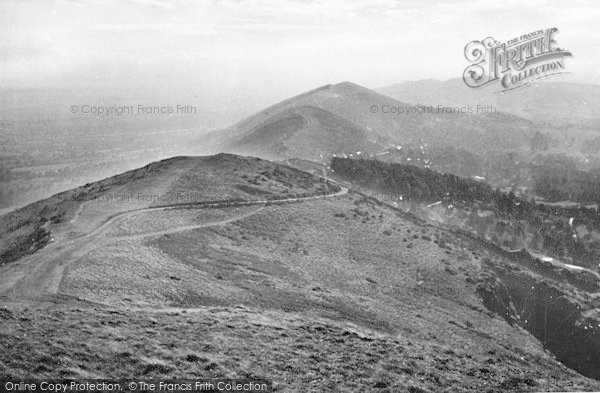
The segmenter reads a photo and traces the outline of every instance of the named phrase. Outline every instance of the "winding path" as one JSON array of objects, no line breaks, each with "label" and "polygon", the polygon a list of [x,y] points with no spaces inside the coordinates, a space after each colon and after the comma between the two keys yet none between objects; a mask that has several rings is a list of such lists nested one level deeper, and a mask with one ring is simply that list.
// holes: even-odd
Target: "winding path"
[{"label": "winding path", "polygon": [[[149,237],[177,233],[202,228],[225,225],[249,217],[272,205],[309,201],[346,195],[348,191],[347,187],[340,186],[340,191],[332,194],[270,200],[241,201],[207,202],[198,202],[150,207],[127,211],[111,216],[99,226],[90,232],[74,239],[63,242],[52,243],[35,253],[23,258],[0,269],[0,296],[5,296],[13,300],[21,300],[55,294],[58,292],[66,268],[93,250],[111,243],[124,240],[134,240]],[[110,237],[105,236],[107,230],[133,215],[145,212],[186,208],[208,208],[241,207],[247,206],[260,206],[259,208],[237,216],[222,220],[192,225],[179,226],[166,229],[136,234]]]}]

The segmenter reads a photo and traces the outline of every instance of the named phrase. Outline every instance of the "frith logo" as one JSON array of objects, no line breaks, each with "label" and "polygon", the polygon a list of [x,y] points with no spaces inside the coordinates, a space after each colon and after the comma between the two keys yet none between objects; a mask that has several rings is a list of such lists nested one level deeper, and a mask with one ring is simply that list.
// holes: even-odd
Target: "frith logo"
[{"label": "frith logo", "polygon": [[557,27],[544,30],[539,30],[510,40],[502,44],[490,36],[482,41],[473,41],[466,45],[464,52],[466,59],[473,64],[466,68],[463,74],[463,80],[470,87],[475,88],[483,86],[496,80],[500,80],[503,91],[514,89],[525,85],[535,80],[565,72],[565,57],[572,57],[571,52],[558,47],[554,37],[558,32]]}]

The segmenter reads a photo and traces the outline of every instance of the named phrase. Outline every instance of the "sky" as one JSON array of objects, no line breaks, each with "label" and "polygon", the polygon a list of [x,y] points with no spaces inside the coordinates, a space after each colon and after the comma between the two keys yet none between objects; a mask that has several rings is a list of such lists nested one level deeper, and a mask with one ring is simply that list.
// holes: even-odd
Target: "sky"
[{"label": "sky", "polygon": [[575,57],[567,59],[568,81],[600,84],[600,28],[600,3],[596,1],[571,0],[567,1],[517,0],[489,1],[365,0],[196,0],[108,0],[104,1],[72,0],[1,0],[0,5],[0,88],[61,88],[148,89],[173,93],[194,91],[208,101],[225,102],[233,97],[254,97],[258,100],[282,99],[319,86],[348,80],[372,88],[413,80],[461,78],[467,62],[462,51],[468,42],[491,36],[502,42],[539,29],[558,27],[560,31],[556,38],[561,47],[571,50]]}]

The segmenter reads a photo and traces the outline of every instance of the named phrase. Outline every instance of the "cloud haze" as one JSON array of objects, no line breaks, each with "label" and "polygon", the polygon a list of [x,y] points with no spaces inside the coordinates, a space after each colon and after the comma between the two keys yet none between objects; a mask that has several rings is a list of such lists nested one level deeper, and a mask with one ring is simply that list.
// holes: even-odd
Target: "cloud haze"
[{"label": "cloud haze", "polygon": [[150,0],[68,1],[26,1],[8,0],[0,3],[0,85],[7,87],[129,87],[144,86],[161,91],[195,90],[219,100],[238,94],[250,96],[282,98],[323,84],[350,80],[373,88],[403,81],[429,78],[446,79],[460,77],[467,64],[462,52],[466,42],[491,36],[502,41],[539,29],[556,26],[561,30],[557,37],[559,44],[575,53],[567,64],[573,81],[600,83],[600,72],[598,66],[600,5],[592,1],[543,1],[539,0],[494,2],[361,0],[343,1],[258,0],[254,1],[227,0],[177,1]]}]

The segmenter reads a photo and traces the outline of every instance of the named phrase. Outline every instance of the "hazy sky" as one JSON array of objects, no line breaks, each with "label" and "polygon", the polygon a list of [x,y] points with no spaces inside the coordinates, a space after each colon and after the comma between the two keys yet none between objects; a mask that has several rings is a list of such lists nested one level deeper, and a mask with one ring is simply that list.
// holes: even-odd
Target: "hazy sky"
[{"label": "hazy sky", "polygon": [[469,41],[490,36],[502,41],[539,29],[559,27],[558,44],[574,53],[574,58],[566,60],[573,81],[600,83],[600,2],[572,0],[566,1],[518,0],[489,1],[359,0],[352,1],[332,0],[250,0],[165,1],[161,0],[55,1],[1,0],[0,5],[0,86],[9,87],[65,86],[146,87],[170,92],[195,90],[216,100],[224,100],[236,94],[252,97],[284,97],[325,84],[349,80],[368,87],[378,87],[404,81],[429,78],[446,79],[461,77],[467,64],[462,50]]}]

